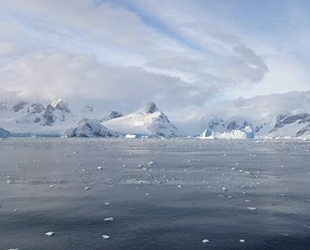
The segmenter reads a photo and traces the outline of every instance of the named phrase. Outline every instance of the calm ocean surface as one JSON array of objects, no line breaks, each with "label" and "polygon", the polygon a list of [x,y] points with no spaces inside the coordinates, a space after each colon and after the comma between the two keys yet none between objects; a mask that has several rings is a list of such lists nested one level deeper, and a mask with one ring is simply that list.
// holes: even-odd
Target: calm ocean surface
[{"label": "calm ocean surface", "polygon": [[[0,250],[16,249],[23,250],[111,250],[119,249],[130,250],[158,250],[162,249],[177,250],[211,249],[218,250],[310,250],[310,141],[267,141],[259,140],[237,141],[204,141],[192,139],[156,140],[84,139],[41,138],[15,139],[0,140]],[[56,232],[54,236],[50,237],[44,234],[50,231]],[[101,235],[109,235],[110,239],[104,239]]]}]

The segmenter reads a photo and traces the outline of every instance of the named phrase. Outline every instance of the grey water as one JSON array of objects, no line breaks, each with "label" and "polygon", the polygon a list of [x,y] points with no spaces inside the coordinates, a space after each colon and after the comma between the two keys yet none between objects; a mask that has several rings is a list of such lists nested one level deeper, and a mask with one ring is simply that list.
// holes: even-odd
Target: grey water
[{"label": "grey water", "polygon": [[[186,250],[198,249],[233,250],[237,249],[272,250],[293,250],[310,249],[310,142],[304,141],[249,140],[241,141],[215,141],[188,139],[153,140],[33,138],[13,138],[0,141],[0,249],[39,250],[79,250],[120,249],[133,250],[152,249]],[[50,231],[56,232],[54,236],[50,237],[44,234]],[[110,239],[104,239],[101,235],[109,235]]]}]

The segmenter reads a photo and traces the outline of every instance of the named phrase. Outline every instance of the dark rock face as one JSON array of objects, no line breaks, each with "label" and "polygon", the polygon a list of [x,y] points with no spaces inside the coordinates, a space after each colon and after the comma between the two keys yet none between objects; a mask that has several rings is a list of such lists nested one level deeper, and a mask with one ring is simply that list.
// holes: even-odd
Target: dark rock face
[{"label": "dark rock face", "polygon": [[[281,115],[277,116],[276,123],[273,129],[268,133],[273,132],[274,132],[281,128],[282,128],[287,125],[294,123],[298,121],[298,124],[306,123],[310,122],[310,114],[306,113],[300,113],[302,114],[290,115]],[[307,129],[305,128],[300,131],[296,131],[296,136],[300,136],[310,130]]]},{"label": "dark rock face", "polygon": [[145,107],[145,113],[150,114],[155,112],[159,110],[158,109],[155,103],[151,102]]},{"label": "dark rock face", "polygon": [[107,117],[107,120],[110,120],[121,117],[124,115],[120,112],[116,111],[112,111]]},{"label": "dark rock face", "polygon": [[42,126],[43,125],[51,126],[55,121],[54,113],[55,109],[50,103],[46,108],[45,112],[43,116]]},{"label": "dark rock face", "polygon": [[70,113],[70,110],[68,106],[65,102],[60,100],[60,101],[57,102],[52,104],[55,109],[61,111],[61,112],[65,112]]},{"label": "dark rock face", "polygon": [[79,122],[78,127],[77,127],[72,130],[67,132],[66,135],[70,137],[119,137],[120,135],[119,133],[112,131],[108,129],[99,122],[95,120],[84,118]]},{"label": "dark rock face", "polygon": [[57,120],[61,121],[65,121],[65,115],[70,113],[71,112],[67,104],[60,100],[60,101],[52,103],[53,104],[48,104],[46,108],[44,114],[43,112],[43,117],[41,121],[41,125],[52,126],[56,121]]},{"label": "dark rock face", "polygon": [[12,106],[12,110],[15,112],[19,112],[20,110],[24,109],[24,107],[28,104],[25,102],[20,102],[18,103],[17,103]]}]

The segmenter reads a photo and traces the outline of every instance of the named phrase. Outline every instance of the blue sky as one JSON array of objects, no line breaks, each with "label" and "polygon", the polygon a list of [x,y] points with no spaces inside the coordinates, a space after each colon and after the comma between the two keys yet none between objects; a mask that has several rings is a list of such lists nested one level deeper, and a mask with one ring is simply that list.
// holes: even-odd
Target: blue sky
[{"label": "blue sky", "polygon": [[259,1],[241,0],[232,1],[224,0],[196,0],[192,1],[178,0],[163,1],[149,0],[29,0],[12,0],[0,2],[0,91],[2,99],[51,100],[61,98],[75,102],[91,103],[108,107],[117,107],[125,109],[133,109],[149,101],[154,101],[166,110],[173,110],[204,107],[210,103],[249,97],[294,91],[306,91],[310,89],[309,51],[310,41],[310,2],[305,0],[294,1],[290,0]]}]

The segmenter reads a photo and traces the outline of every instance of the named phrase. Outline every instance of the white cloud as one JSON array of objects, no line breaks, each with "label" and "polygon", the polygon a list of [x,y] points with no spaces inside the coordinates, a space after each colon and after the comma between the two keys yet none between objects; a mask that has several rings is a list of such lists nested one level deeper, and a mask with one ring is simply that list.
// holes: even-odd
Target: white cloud
[{"label": "white cloud", "polygon": [[190,114],[192,107],[203,107],[205,103],[217,97],[235,98],[241,95],[250,96],[295,90],[306,90],[309,76],[306,67],[300,67],[297,61],[288,56],[283,60],[271,60],[268,53],[281,53],[270,45],[267,37],[258,41],[256,35],[238,31],[238,24],[231,23],[208,10],[202,1],[189,2],[181,0],[161,1],[145,0],[115,1],[69,0],[12,0],[0,2],[0,40],[6,42],[0,45],[1,64],[0,77],[0,98],[11,97],[30,99],[51,99],[61,98],[86,102],[93,100],[104,105],[126,105],[131,109],[151,100],[157,102],[165,110],[182,108]]}]

